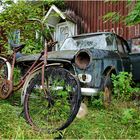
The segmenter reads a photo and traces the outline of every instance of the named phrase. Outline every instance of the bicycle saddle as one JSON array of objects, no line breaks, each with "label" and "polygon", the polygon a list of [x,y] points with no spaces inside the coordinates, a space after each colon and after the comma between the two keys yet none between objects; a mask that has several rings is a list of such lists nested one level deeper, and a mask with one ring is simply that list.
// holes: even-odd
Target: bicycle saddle
[{"label": "bicycle saddle", "polygon": [[11,49],[17,52],[22,50],[25,46],[25,44],[10,44]]}]

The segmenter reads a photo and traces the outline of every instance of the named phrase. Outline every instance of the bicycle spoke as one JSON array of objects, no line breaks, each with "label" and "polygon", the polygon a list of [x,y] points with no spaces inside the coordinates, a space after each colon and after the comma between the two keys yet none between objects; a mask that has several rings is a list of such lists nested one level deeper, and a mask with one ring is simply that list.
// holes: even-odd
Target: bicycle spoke
[{"label": "bicycle spoke", "polygon": [[45,75],[44,88],[43,90],[41,79],[41,72],[36,75],[32,80],[32,82],[29,82],[28,88],[27,90],[28,96],[26,95],[24,104],[25,114],[28,121],[31,125],[33,125],[42,130],[47,130],[48,132],[52,132],[56,130],[61,130],[65,128],[72,122],[76,115],[78,111],[80,104],[80,90],[79,83],[75,79],[69,72],[62,68],[49,68],[45,70]]},{"label": "bicycle spoke", "polygon": [[5,63],[5,58],[0,57],[0,98],[4,99],[8,98],[10,94],[12,91],[12,81],[9,81],[8,78],[8,67],[6,61]]}]

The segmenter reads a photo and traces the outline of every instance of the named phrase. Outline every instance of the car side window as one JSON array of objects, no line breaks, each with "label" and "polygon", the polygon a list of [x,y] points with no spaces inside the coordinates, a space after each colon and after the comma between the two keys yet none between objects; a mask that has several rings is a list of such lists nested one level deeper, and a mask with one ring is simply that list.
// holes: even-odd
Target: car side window
[{"label": "car side window", "polygon": [[107,35],[106,37],[106,41],[108,50],[110,50],[114,49],[113,43],[114,37],[115,36]]},{"label": "car side window", "polygon": [[117,42],[118,50],[120,53],[124,53],[124,50],[122,42],[119,38],[117,38]]},{"label": "car side window", "polygon": [[123,42],[123,46],[126,54],[127,53],[129,52],[125,43],[124,42],[123,40],[122,44]]}]

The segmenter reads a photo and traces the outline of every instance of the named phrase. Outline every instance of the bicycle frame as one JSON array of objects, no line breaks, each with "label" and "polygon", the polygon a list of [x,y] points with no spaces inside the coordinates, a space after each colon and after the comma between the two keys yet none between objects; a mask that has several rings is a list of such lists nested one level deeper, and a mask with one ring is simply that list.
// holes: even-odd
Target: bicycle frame
[{"label": "bicycle frame", "polygon": [[[32,74],[35,70],[40,69],[42,69],[42,86],[44,89],[44,78],[45,68],[47,65],[48,51],[47,52],[48,44],[45,40],[45,44],[44,51],[41,52],[40,55],[37,60],[34,61],[34,62],[24,75],[23,75],[21,79],[18,83],[19,84],[13,85],[13,91],[16,91],[20,89],[24,84],[28,75]],[[12,57],[13,55],[12,65],[10,77],[10,81],[13,81],[13,76],[14,68],[16,60],[16,51],[14,51]],[[42,60],[41,60],[42,56],[45,58]],[[56,44],[55,43],[53,44],[52,42],[52,46]],[[54,64],[52,65],[57,65],[58,67],[58,64]],[[39,62],[40,60],[42,61],[40,62]]]},{"label": "bicycle frame", "polygon": [[[1,59],[4,60],[3,64],[1,63],[0,67],[1,67],[6,63],[8,70],[8,78],[7,80],[5,79],[9,84],[10,82],[10,89],[8,95],[10,95],[12,91],[16,91],[20,89],[22,86],[23,88],[22,92],[23,90],[24,92],[24,86],[25,88],[24,83],[26,86],[26,81],[28,81],[28,76],[29,78],[31,74],[32,75],[35,72],[39,70],[39,71],[42,70],[42,74],[41,78],[42,84],[42,89],[44,90],[44,94],[47,95],[47,93],[44,87],[44,77],[45,69],[46,67],[55,66],[61,66],[61,63],[59,63],[47,64],[47,59],[48,55],[47,48],[47,44],[44,46],[46,46],[44,50],[46,51],[42,51],[40,55],[36,61],[34,61],[34,62],[24,75],[24,76],[21,77],[21,81],[20,79],[18,83],[19,84],[13,85],[13,73],[16,60],[16,51],[14,51],[12,55],[7,58],[3,57],[5,56],[0,56]],[[42,61],[41,59],[44,54],[44,58]],[[10,64],[10,59],[12,62],[12,64]],[[2,98],[5,99],[5,98],[6,97]],[[12,60],[11,58],[12,56]],[[42,62],[39,62],[40,61]]]},{"label": "bicycle frame", "polygon": [[[18,83],[19,84],[13,85],[13,91],[17,91],[18,90],[22,87],[25,82],[27,76],[33,72],[34,70],[40,68],[41,66],[43,71],[43,67],[42,67],[44,64],[44,60],[43,60],[40,62],[39,62],[41,58],[44,54],[44,52],[42,52],[37,60],[34,61],[34,62],[24,75],[23,75],[21,79]],[[13,74],[15,62],[16,59],[15,58],[16,53],[14,51],[13,57],[14,55],[12,64],[11,75],[10,80],[13,81]],[[45,57],[44,58],[45,60]]]},{"label": "bicycle frame", "polygon": [[[8,62],[8,66],[11,65],[8,69],[8,79],[5,79],[4,82],[5,82],[3,86],[8,84],[9,85],[4,87],[9,88],[8,94],[4,97],[2,98],[7,98],[8,96],[9,95],[10,95],[12,91],[16,91],[20,89],[24,84],[26,80],[26,78],[36,70],[41,68],[42,70],[42,86],[44,90],[44,78],[45,68],[47,64],[47,62],[48,50],[47,52],[48,45],[50,46],[54,46],[56,42],[51,42],[50,41],[51,45],[49,45],[49,42],[45,42],[47,41],[47,36],[45,32],[44,33],[45,27],[45,26],[44,22],[41,21],[37,19],[34,20],[37,21],[41,23],[41,29],[43,37],[44,43],[44,51],[41,52],[40,55],[37,60],[35,60],[31,67],[30,67],[24,75],[25,76],[22,76],[21,80],[19,80],[18,84],[14,85],[12,84],[14,83],[13,80],[14,69],[16,60],[16,53],[23,48],[20,48],[21,46],[18,47],[18,46],[13,49],[13,54],[6,59],[5,57],[2,57],[4,61],[4,63],[2,65],[5,63],[7,64]],[[42,61],[41,59],[43,55],[44,57],[44,58]],[[9,63],[10,60],[12,60],[12,64]],[[46,95],[46,91],[44,91],[45,93]]]},{"label": "bicycle frame", "polygon": [[[26,78],[30,73],[31,75],[34,70],[42,68],[42,85],[45,85],[43,84],[44,82],[44,71],[45,67],[47,64],[47,45],[46,43],[44,51],[41,52],[40,55],[37,60],[35,60],[31,66],[27,71],[22,77],[20,81],[19,80],[18,84],[15,85],[11,84],[13,85],[12,90],[12,91],[16,91],[20,89],[23,85],[25,82]],[[12,82],[13,84],[12,80],[13,82],[13,78],[14,68],[16,60],[16,54],[17,50],[14,50],[12,55],[10,55],[7,59],[3,56],[0,57],[0,58],[4,60],[5,63],[6,61],[8,68],[8,78],[7,80]],[[39,62],[43,55],[44,55],[44,60],[41,60],[41,62]],[[9,61],[12,57],[12,64],[10,65]],[[3,65],[2,63],[1,66]]]},{"label": "bicycle frame", "polygon": [[[34,62],[24,75],[23,75],[21,79],[18,83],[18,84],[15,85],[11,84],[13,85],[12,90],[12,91],[16,91],[20,89],[23,85],[25,82],[26,78],[30,73],[31,75],[33,71],[37,69],[42,67],[42,71],[44,71],[45,66],[43,65],[47,65],[47,63],[46,59],[45,59],[47,54],[43,52],[41,52],[41,53],[37,60],[34,61]],[[8,78],[7,80],[13,83],[12,80],[13,82],[14,65],[15,67],[16,57],[16,51],[14,51],[13,54],[6,59],[5,57],[1,56],[0,58],[4,60],[4,63],[5,61],[8,67]],[[44,60],[41,60],[41,62],[39,62],[41,58],[44,54]],[[12,64],[9,63],[9,61],[12,56]],[[3,65],[2,63],[1,66]],[[42,77],[44,76],[43,74]],[[45,64],[44,62],[45,61]]]}]

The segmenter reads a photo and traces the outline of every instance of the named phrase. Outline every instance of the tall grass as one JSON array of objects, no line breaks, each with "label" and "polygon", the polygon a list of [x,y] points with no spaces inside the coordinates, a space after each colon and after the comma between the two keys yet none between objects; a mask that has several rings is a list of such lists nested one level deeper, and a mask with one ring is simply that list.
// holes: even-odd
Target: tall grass
[{"label": "tall grass", "polygon": [[31,126],[27,124],[26,119],[25,121],[24,116],[22,112],[23,108],[20,104],[20,100],[19,96],[15,95],[6,100],[0,100],[0,139],[50,139],[55,137],[59,134],[55,134],[51,135],[44,132],[40,132],[33,130]]},{"label": "tall grass", "polygon": [[[101,101],[101,98],[97,99],[89,98],[87,103],[86,101],[86,103],[88,107],[88,113],[84,118],[80,119],[76,118],[70,126],[62,132],[64,140],[65,139],[140,139],[140,131],[139,133],[140,125],[140,103],[139,105],[140,98],[140,94],[139,90],[136,90],[137,98],[137,100],[132,100],[130,94],[121,94],[120,92],[119,98],[112,98],[112,102],[109,108],[105,109]],[[22,112],[23,107],[20,104],[20,91],[12,96],[7,100],[0,100],[0,139],[52,139],[60,135],[58,134],[52,134],[52,135],[42,132],[38,132],[33,130],[31,126],[27,124],[24,118],[24,116]],[[124,97],[128,95],[130,97],[129,99]],[[118,84],[116,80],[115,79],[116,84]],[[121,87],[120,89],[123,91]],[[113,88],[117,88],[117,85],[116,87]],[[125,81],[124,84],[126,83]],[[131,88],[130,86],[129,89]]]}]

